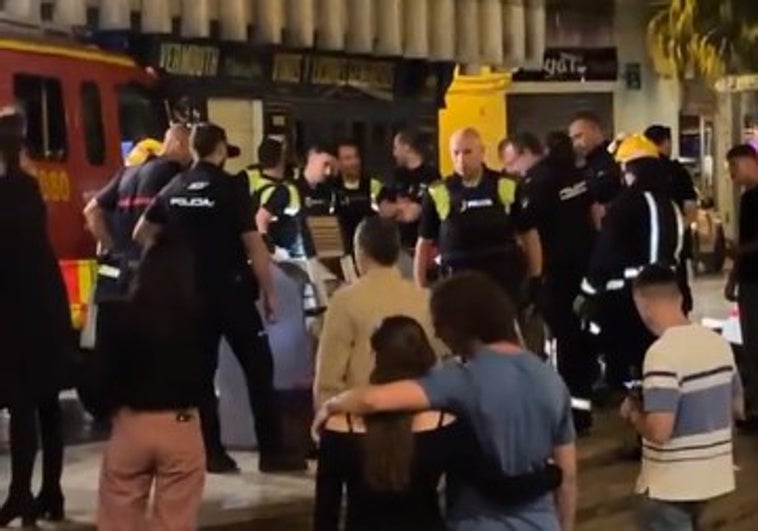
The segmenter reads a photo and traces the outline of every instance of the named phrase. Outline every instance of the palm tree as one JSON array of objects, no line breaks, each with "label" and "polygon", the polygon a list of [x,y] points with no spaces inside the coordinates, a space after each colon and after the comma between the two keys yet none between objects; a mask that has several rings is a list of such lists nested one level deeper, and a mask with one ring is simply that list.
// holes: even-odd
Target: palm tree
[{"label": "palm tree", "polygon": [[712,82],[726,74],[750,72],[758,72],[758,2],[754,0],[668,0],[653,16],[648,27],[647,46],[656,68],[660,73],[681,78],[701,76]]}]

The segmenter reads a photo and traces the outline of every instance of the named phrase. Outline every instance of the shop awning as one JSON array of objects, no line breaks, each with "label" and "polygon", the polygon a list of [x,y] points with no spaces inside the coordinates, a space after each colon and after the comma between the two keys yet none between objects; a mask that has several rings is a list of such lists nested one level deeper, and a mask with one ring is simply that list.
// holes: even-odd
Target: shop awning
[{"label": "shop awning", "polygon": [[[545,45],[545,0],[55,0],[53,11],[56,22],[73,25],[86,25],[88,8],[96,9],[100,30],[120,30],[139,29],[146,33],[169,33],[174,29],[184,38],[218,38],[222,40],[301,48],[308,48],[385,57],[403,57],[456,62],[469,69],[487,66],[506,69],[527,64],[540,64]],[[51,0],[5,0],[6,11],[16,16],[36,18],[42,4]],[[140,20],[138,29],[133,26]]]}]

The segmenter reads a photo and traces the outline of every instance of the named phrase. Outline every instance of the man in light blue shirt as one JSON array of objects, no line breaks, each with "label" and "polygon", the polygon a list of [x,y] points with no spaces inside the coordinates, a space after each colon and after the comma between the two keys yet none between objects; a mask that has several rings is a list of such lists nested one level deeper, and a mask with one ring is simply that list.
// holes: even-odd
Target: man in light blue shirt
[{"label": "man in light blue shirt", "polygon": [[515,313],[506,296],[487,278],[478,274],[462,274],[448,279],[435,288],[430,303],[436,334],[454,351],[467,361],[463,364],[447,364],[419,381],[404,381],[382,386],[369,386],[344,393],[327,402],[319,413],[314,425],[317,429],[331,413],[368,414],[383,411],[438,409],[449,411],[466,420],[475,432],[486,462],[494,463],[505,476],[524,474],[541,468],[551,458],[563,472],[563,482],[554,496],[546,495],[516,507],[502,507],[480,496],[476,490],[463,484],[454,494],[448,517],[452,529],[459,531],[573,531],[577,499],[575,437],[571,414],[570,396],[560,377],[548,366],[518,345],[514,324]]}]

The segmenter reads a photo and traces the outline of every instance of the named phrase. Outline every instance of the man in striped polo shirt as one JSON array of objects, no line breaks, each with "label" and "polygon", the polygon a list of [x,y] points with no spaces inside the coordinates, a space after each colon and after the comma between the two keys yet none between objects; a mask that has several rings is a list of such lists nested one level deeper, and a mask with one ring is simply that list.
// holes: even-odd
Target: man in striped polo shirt
[{"label": "man in striped polo shirt", "polygon": [[640,517],[640,529],[648,531],[694,531],[705,502],[733,491],[735,487],[732,441],[733,416],[743,414],[742,388],[732,352],[728,343],[713,331],[689,322],[682,310],[682,297],[675,272],[667,267],[652,265],[642,271],[634,283],[634,297],[637,308],[645,324],[659,338],[647,351],[644,362],[641,396],[631,393],[621,408],[621,415],[631,423],[643,439],[642,467],[636,491],[644,496]]}]

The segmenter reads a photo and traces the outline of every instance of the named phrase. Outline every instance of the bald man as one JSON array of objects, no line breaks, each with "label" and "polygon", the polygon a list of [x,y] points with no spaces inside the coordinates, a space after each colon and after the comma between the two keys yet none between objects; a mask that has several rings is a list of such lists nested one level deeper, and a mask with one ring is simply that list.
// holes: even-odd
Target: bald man
[{"label": "bald man", "polygon": [[515,186],[513,182],[486,168],[484,161],[484,147],[480,134],[473,127],[455,131],[450,140],[450,153],[455,171],[453,175],[431,185],[423,202],[414,267],[416,282],[424,288],[427,284],[427,274],[435,245],[439,249],[442,275],[446,276],[473,269],[488,275],[500,285],[517,305],[521,302],[521,287],[525,274],[523,255],[517,244],[510,211],[514,198]]},{"label": "bald man", "polygon": [[192,159],[189,143],[189,130],[183,125],[172,125],[165,133],[162,148],[157,156],[150,157],[140,165],[122,168],[105,187],[86,206],[84,214],[88,227],[99,243],[102,254],[111,256],[109,264],[112,268],[101,268],[102,272],[111,273],[106,277],[109,281],[98,279],[98,294],[110,297],[121,298],[126,287],[128,275],[120,275],[129,264],[135,264],[140,256],[140,247],[131,239],[135,225],[154,198],[168,183],[171,179],[191,163]]}]

